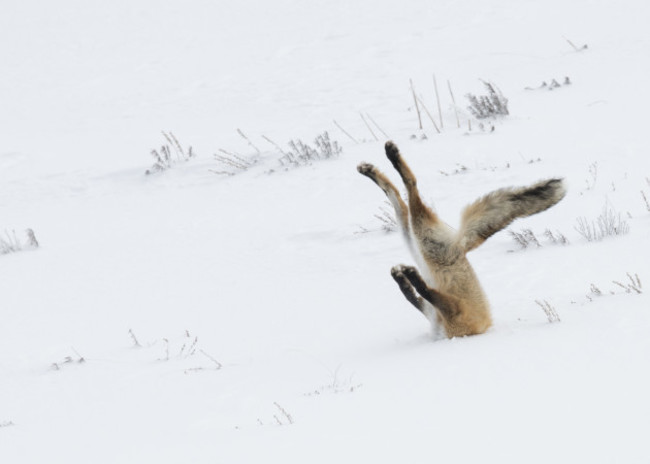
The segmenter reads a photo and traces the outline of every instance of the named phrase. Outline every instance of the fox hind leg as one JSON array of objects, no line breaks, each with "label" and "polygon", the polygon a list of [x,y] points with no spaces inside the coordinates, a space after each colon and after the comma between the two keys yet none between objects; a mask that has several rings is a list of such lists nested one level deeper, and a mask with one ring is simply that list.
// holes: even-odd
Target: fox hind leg
[{"label": "fox hind leg", "polygon": [[440,220],[436,213],[423,202],[418,191],[416,178],[407,164],[402,157],[396,145],[390,141],[385,144],[386,156],[401,176],[408,193],[408,204],[410,216],[410,224],[413,234],[417,237],[419,252],[430,262],[440,265],[448,265],[456,261],[460,255],[459,250],[453,244],[453,234],[450,228]]},{"label": "fox hind leg", "polygon": [[396,170],[397,170],[404,183],[408,187],[410,185],[416,185],[416,178],[408,166],[403,160],[398,148],[391,140],[385,143],[385,152],[388,159]]},{"label": "fox hind leg", "polygon": [[436,214],[425,205],[420,196],[417,186],[416,178],[409,167],[403,159],[396,145],[389,140],[385,145],[386,156],[400,175],[407,190],[408,196],[408,204],[411,215],[411,219],[414,231],[417,233],[417,228],[434,226],[440,222]]}]

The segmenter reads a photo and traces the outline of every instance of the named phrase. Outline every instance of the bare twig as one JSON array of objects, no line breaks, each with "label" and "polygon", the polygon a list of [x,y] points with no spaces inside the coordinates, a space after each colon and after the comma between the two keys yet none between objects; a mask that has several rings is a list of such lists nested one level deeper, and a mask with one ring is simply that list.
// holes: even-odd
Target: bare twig
[{"label": "bare twig", "polygon": [[228,158],[220,155],[215,154],[214,156],[215,160],[219,161],[225,164],[229,165],[238,169],[245,170],[249,167],[249,163],[242,158],[235,155],[234,154],[232,158]]},{"label": "bare twig", "polygon": [[130,328],[128,334],[130,335],[133,342],[133,346],[137,348],[143,347],[142,346],[139,342],[134,333]]},{"label": "bare twig", "polygon": [[193,341],[188,350],[188,355],[186,356],[190,356],[194,355],[196,346],[198,342],[198,336],[195,336],[194,340]]},{"label": "bare twig", "polygon": [[579,52],[588,48],[587,44],[585,44],[580,48],[577,47],[572,41],[565,37],[564,38],[571,47],[577,52]]},{"label": "bare twig", "polygon": [[371,134],[376,141],[378,141],[379,140],[375,133],[374,133],[372,129],[366,120],[363,114],[361,112],[360,114],[361,118]]},{"label": "bare twig", "polygon": [[[293,419],[291,415],[280,405],[276,402],[274,402],[274,404],[286,419],[288,422],[288,424],[294,424]],[[285,425],[276,417],[278,416],[274,416],[279,424],[280,425]]]},{"label": "bare twig", "polygon": [[277,149],[281,154],[285,155],[287,154],[279,145],[269,138],[264,135],[262,135],[263,138]]},{"label": "bare twig", "polygon": [[72,351],[76,354],[78,358],[75,362],[82,363],[86,362],[85,358],[79,354],[79,352],[73,347],[71,347]]},{"label": "bare twig", "polygon": [[650,203],[647,198],[644,191],[642,189],[641,194],[642,196],[646,206],[647,211],[649,211],[650,213]]},{"label": "bare twig", "polygon": [[370,115],[371,114],[366,113],[367,118],[371,121],[380,132],[384,135],[386,139],[388,139],[390,138],[375,121]]},{"label": "bare twig", "polygon": [[222,364],[213,357],[204,351],[205,350],[200,349],[199,351],[206,357],[210,360],[215,364],[217,370],[221,369],[223,366]]},{"label": "bare twig", "polygon": [[344,129],[338,124],[336,120],[333,121],[333,122],[337,127],[339,129],[347,136],[356,144],[360,143]]},{"label": "bare twig", "polygon": [[169,133],[175,146],[182,155],[183,159],[188,159],[193,157],[194,155],[192,151],[192,147],[190,145],[188,148],[188,153],[186,154],[175,135],[170,131]]},{"label": "bare twig", "polygon": [[237,131],[241,137],[245,139],[251,147],[255,150],[257,154],[261,154],[261,152],[252,142],[238,127]]},{"label": "bare twig", "polygon": [[180,160],[185,158],[184,152],[181,147],[177,140],[170,131],[169,133],[162,131],[161,130],[162,134],[169,144],[169,145],[173,147],[176,152],[177,158]]},{"label": "bare twig", "polygon": [[[256,164],[258,160],[257,158],[247,159],[236,153],[229,152],[220,148],[219,151],[224,155],[214,154],[213,156],[215,160],[220,164],[227,167],[236,169],[238,171],[220,171],[210,170],[217,174],[234,175],[238,172],[245,171],[247,170]],[[252,155],[256,157],[258,155]]]},{"label": "bare twig", "polygon": [[416,98],[416,99],[422,106],[424,110],[429,117],[433,125],[437,132],[437,133],[441,133],[441,132],[436,123],[433,117],[423,102],[421,98],[417,97]]},{"label": "bare twig", "polygon": [[454,95],[451,86],[449,79],[447,82],[449,91],[450,93],[454,109],[457,123],[457,127],[460,128],[460,121],[458,113],[458,111]]},{"label": "bare twig", "polygon": [[164,338],[162,339],[165,345],[165,361],[169,361],[169,342],[167,338]]},{"label": "bare twig", "polygon": [[435,74],[433,74],[433,80],[434,88],[436,96],[438,113],[439,117],[440,124],[440,128],[443,129],[444,127],[444,122],[443,122],[441,106],[440,100],[437,83]]},{"label": "bare twig", "polygon": [[[419,107],[418,103],[418,99],[415,92],[413,84],[412,79],[410,79],[410,87],[413,97],[415,106],[417,113],[419,125],[419,129],[422,130],[423,128],[421,116]],[[435,127],[435,123],[434,121],[434,125]]]}]

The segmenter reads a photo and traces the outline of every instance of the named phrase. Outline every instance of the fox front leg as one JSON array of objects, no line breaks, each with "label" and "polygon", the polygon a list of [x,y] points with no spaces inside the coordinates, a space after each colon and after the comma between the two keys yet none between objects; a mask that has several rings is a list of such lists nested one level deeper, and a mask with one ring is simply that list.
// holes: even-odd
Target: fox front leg
[{"label": "fox front leg", "polygon": [[421,312],[426,315],[424,311],[425,304],[423,299],[417,295],[414,288],[406,277],[402,271],[402,266],[396,266],[391,269],[391,275],[395,281],[398,285],[402,293],[409,302],[417,309]]},{"label": "fox front leg", "polygon": [[452,321],[461,313],[460,300],[450,295],[446,294],[428,286],[415,267],[409,266],[397,266],[399,270],[406,278],[419,294],[427,301],[437,308],[443,318],[448,321]]}]

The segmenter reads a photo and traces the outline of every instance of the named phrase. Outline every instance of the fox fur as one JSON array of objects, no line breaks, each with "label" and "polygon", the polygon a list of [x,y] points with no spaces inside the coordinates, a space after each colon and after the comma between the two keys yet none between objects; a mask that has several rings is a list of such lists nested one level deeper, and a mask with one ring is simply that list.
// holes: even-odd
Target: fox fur
[{"label": "fox fur", "polygon": [[448,338],[485,333],[492,324],[489,304],[472,267],[466,257],[466,253],[480,246],[483,242],[518,218],[529,216],[543,211],[558,203],[567,193],[562,179],[554,178],[541,181],[527,187],[513,188],[503,188],[489,193],[467,206],[462,213],[460,229],[456,231],[444,223],[422,200],[418,191],[416,178],[402,157],[396,145],[389,141],[385,146],[386,156],[400,175],[407,191],[407,202],[402,199],[397,189],[385,175],[371,164],[363,163],[358,166],[358,171],[375,182],[385,193],[395,210],[397,221],[411,251],[419,265],[423,275],[413,266],[398,265],[391,268],[391,275],[408,301],[427,317],[432,323],[438,322]]}]

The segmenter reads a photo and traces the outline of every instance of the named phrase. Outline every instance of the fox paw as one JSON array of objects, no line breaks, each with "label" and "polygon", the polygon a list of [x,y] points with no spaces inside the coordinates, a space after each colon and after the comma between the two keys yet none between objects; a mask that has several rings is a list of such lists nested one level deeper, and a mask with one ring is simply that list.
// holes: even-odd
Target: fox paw
[{"label": "fox paw", "polygon": [[395,279],[400,278],[398,277],[403,277],[402,272],[402,266],[400,265],[398,265],[391,268],[391,276]]},{"label": "fox paw", "polygon": [[365,176],[372,177],[374,176],[374,172],[375,168],[372,164],[368,163],[362,163],[357,166],[357,168],[358,172]]},{"label": "fox paw", "polygon": [[404,274],[410,281],[419,280],[421,280],[421,278],[418,271],[415,267],[411,266],[406,266],[402,265],[401,267],[400,265],[400,272]]},{"label": "fox paw", "polygon": [[412,270],[417,274],[417,270],[411,266],[401,265],[396,265],[391,268],[391,274],[394,279],[403,279],[406,275],[407,271]]},{"label": "fox paw", "polygon": [[400,161],[400,153],[398,148],[392,141],[388,141],[385,145],[385,152],[387,157],[391,162],[394,166]]}]

